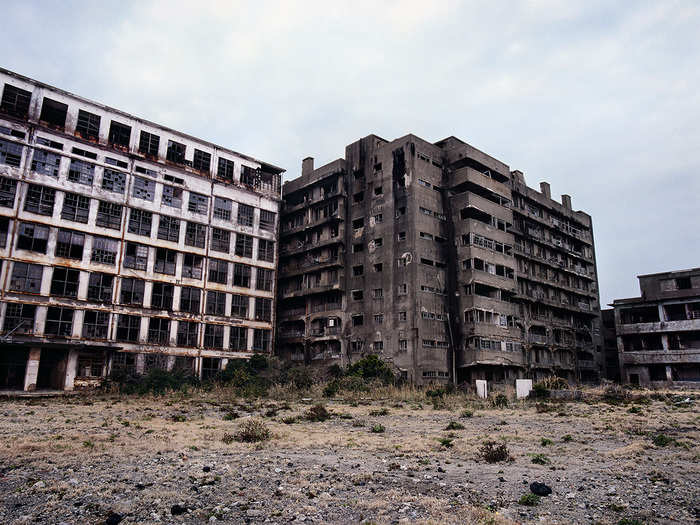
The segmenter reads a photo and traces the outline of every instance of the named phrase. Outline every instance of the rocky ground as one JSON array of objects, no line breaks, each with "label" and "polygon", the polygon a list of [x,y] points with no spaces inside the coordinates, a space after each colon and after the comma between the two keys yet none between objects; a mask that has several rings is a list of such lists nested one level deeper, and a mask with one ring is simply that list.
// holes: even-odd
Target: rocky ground
[{"label": "rocky ground", "polygon": [[[315,400],[242,402],[219,391],[151,397],[100,396],[1,401],[2,429],[0,436],[0,523],[96,524],[229,522],[240,523],[326,522],[331,523],[589,523],[620,524],[700,522],[699,394],[646,394],[633,403],[613,404],[598,399],[564,403],[513,402],[503,409],[458,395],[434,403],[422,394],[382,400],[325,401],[332,418],[315,423],[303,418]],[[269,440],[253,444],[230,441],[241,424],[251,417],[262,419],[273,434]],[[511,460],[489,463],[479,456],[484,441],[505,442]],[[547,484],[553,491],[531,506],[517,503],[535,481]]]}]

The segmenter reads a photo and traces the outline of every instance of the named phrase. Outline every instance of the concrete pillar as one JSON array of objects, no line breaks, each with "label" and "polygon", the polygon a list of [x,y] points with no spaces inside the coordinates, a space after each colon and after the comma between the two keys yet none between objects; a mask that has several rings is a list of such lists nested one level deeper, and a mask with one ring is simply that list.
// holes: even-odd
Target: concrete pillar
[{"label": "concrete pillar", "polygon": [[671,366],[667,366],[665,367],[666,375],[666,380],[670,382],[671,381],[673,381],[672,369]]},{"label": "concrete pillar", "polygon": [[140,375],[144,374],[145,366],[145,355],[143,354],[136,354],[136,375]]},{"label": "concrete pillar", "polygon": [[74,381],[77,373],[78,353],[77,349],[71,349],[68,354],[67,361],[65,376],[64,386],[64,390],[72,391],[74,388]]},{"label": "concrete pillar", "polygon": [[36,390],[36,384],[38,375],[41,352],[41,348],[30,348],[25,374],[24,391],[31,391]]}]

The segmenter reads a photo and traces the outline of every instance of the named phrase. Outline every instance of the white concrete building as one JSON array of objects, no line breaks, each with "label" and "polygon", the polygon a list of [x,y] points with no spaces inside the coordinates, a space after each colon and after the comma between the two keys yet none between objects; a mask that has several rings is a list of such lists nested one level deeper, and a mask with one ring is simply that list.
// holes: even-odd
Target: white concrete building
[{"label": "white concrete building", "polygon": [[0,258],[0,389],[69,389],[94,384],[113,373],[139,374],[153,367],[181,367],[204,378],[213,375],[232,357],[249,357],[254,352],[271,352],[274,320],[281,168],[85,99],[0,68]]}]

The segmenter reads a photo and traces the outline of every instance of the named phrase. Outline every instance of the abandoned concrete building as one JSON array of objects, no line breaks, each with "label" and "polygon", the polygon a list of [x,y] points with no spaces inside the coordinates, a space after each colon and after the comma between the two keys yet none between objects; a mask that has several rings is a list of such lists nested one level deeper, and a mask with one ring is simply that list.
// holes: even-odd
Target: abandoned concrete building
[{"label": "abandoned concrete building", "polygon": [[619,362],[622,382],[646,385],[656,382],[667,383],[700,382],[700,268],[638,276],[642,297],[613,300]]},{"label": "abandoned concrete building", "polygon": [[0,325],[0,389],[69,389],[95,384],[110,373],[142,373],[153,367],[183,369],[204,378],[216,373],[230,358],[272,351],[275,306],[276,246],[283,169],[105,106],[5,70],[0,70],[0,253],[2,257]]},{"label": "abandoned concrete building", "polygon": [[312,158],[303,159],[301,176],[284,184],[280,239],[277,352],[282,358],[298,362],[347,365],[372,352],[392,363],[398,373],[414,383],[486,380],[503,381],[526,377],[537,379],[555,374],[572,381],[597,381],[603,369],[597,275],[591,216],[572,209],[570,196],[563,195],[561,204],[551,199],[549,184],[543,182],[539,192],[527,186],[522,173],[452,136],[433,144],[410,134],[390,142],[372,134],[345,147],[345,156],[315,170]]},{"label": "abandoned concrete building", "polygon": [[619,358],[617,344],[617,339],[615,325],[615,317],[613,308],[605,308],[601,310],[601,329],[605,362],[605,378],[619,383],[621,381],[619,363]]}]

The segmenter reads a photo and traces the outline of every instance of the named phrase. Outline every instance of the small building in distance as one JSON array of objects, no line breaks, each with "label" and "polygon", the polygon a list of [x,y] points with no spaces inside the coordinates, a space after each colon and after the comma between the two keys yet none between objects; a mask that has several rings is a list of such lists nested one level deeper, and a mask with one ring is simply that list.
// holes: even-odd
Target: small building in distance
[{"label": "small building in distance", "polygon": [[153,368],[179,369],[204,378],[216,374],[231,357],[249,357],[254,352],[271,352],[276,276],[276,251],[282,168],[106,106],[0,68],[0,389],[70,389],[97,384],[109,374],[142,374]]},{"label": "small building in distance", "polygon": [[642,297],[618,299],[613,302],[620,372],[623,383],[637,384],[698,382],[700,381],[700,268],[638,276]]}]

